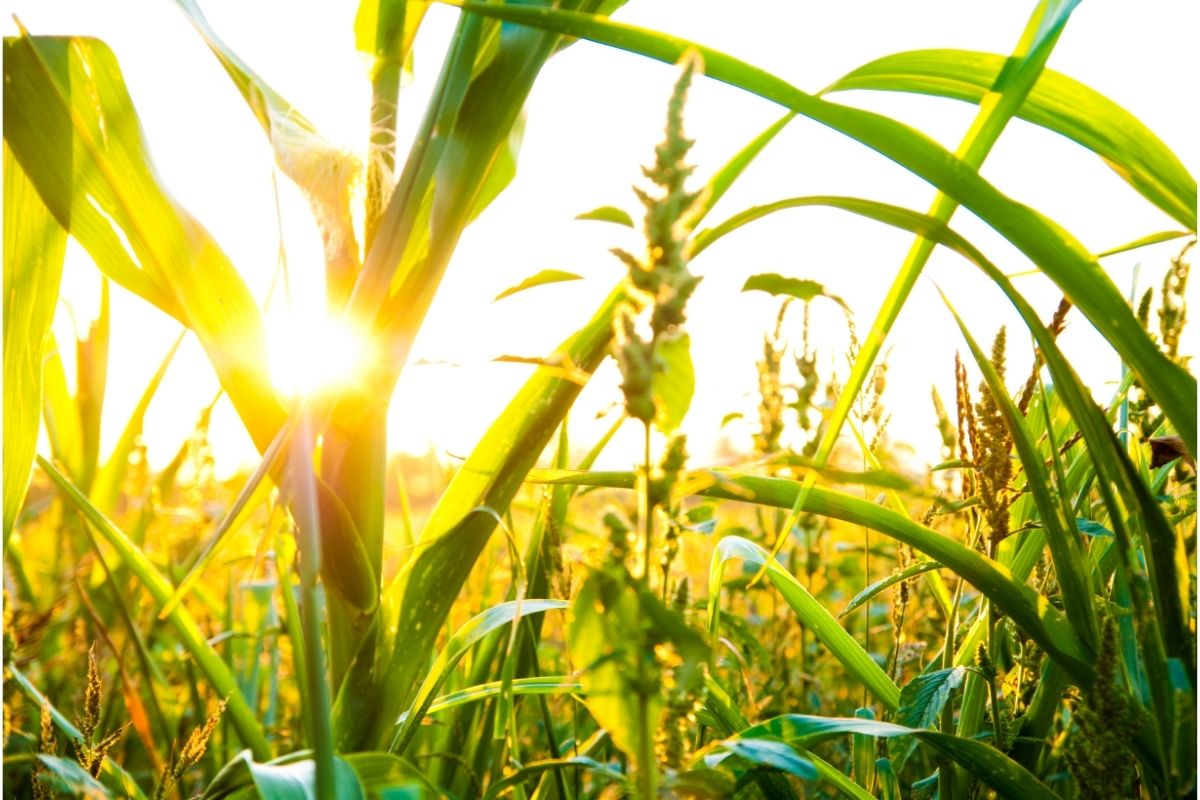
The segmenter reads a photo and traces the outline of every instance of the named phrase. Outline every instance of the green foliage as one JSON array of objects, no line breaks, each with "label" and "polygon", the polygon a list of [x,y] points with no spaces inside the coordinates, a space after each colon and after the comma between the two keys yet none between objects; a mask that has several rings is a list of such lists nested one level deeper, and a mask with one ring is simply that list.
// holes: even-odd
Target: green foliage
[{"label": "green foliage", "polygon": [[[895,54],[855,69],[818,96],[719,51],[608,19],[615,1],[465,3],[409,152],[395,152],[399,96],[428,2],[362,0],[354,25],[355,46],[368,57],[371,132],[364,157],[338,151],[217,34],[193,0],[177,2],[263,129],[279,169],[304,190],[322,236],[328,311],[365,330],[378,352],[362,383],[284,408],[267,378],[261,317],[237,269],[158,178],[114,52],[94,39],[21,35],[5,41],[5,778],[34,793],[169,797],[523,797],[583,800],[607,795],[798,798],[798,789],[856,797],[970,799],[984,788],[1006,798],[1181,796],[1195,790],[1195,381],[1183,352],[1189,242],[1135,311],[1097,259],[1195,233],[1195,181],[1166,145],[1128,112],[1077,81],[1044,68],[1077,3],[1040,1],[1010,56],[945,49]],[[387,403],[465,227],[514,179],[528,94],[548,58],[582,38],[682,66],[641,200],[644,252],[614,251],[628,271],[578,331],[538,358],[501,357],[538,367],[448,480],[434,475],[415,512],[402,474],[404,546],[388,541]],[[704,363],[683,326],[700,281],[691,264],[719,240],[777,212],[834,207],[916,236],[866,336],[853,345],[846,384],[838,387],[809,340],[808,303],[820,296],[848,307],[821,283],[772,273],[751,275],[742,289],[786,298],[762,351],[757,452],[735,467],[690,470],[683,425]],[[935,477],[913,475],[852,408],[881,391],[880,352],[934,248],[941,246],[972,263],[1009,301],[1035,344],[1034,368],[1016,397],[1007,388],[1005,361],[1027,342],[1010,327],[986,354],[963,319],[953,316],[983,380],[973,399],[965,363],[956,365],[956,421],[934,393],[944,460]],[[236,486],[215,481],[206,440],[212,404],[172,465],[151,476],[139,438],[177,341],[143,392],[109,458],[101,459],[99,427],[110,363],[109,279],[193,331],[264,460]],[[1013,116],[1062,134],[1098,155],[1143,197],[1187,229],[1149,233],[1097,256],[1026,202],[1003,195],[979,170]],[[702,230],[703,220],[755,158],[799,114],[886,156],[937,190],[927,213],[852,196],[802,196],[752,206]],[[692,187],[683,103],[701,73],[786,109],[701,186]],[[979,104],[974,121],[953,153],[892,118],[823,99],[850,88],[926,94]],[[50,331],[67,234],[84,246],[104,277],[99,319],[76,343],[74,392]],[[948,224],[962,204],[1063,291],[1059,311],[1045,324],[1006,272]],[[1131,372],[1108,409],[1100,409],[1056,341],[1075,306]],[[609,354],[620,369],[626,411],[580,461],[574,461],[565,418]],[[632,472],[592,472],[596,459],[629,416],[643,423],[644,456]],[[544,269],[494,299],[580,276]],[[784,315],[791,300],[804,303],[803,347],[790,343]],[[628,212],[605,205],[577,217],[635,227]],[[510,563],[501,570],[491,536],[500,525]],[[360,170],[367,186],[364,214],[351,207]],[[839,621],[854,612],[867,633],[860,642]],[[42,417],[51,458],[35,457]],[[848,420],[858,451],[837,447]]]}]

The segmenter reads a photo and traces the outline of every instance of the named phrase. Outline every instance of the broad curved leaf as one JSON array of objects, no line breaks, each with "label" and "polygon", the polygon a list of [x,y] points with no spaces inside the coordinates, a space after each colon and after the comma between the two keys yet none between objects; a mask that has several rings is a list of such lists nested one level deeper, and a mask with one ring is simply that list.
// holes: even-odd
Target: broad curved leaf
[{"label": "broad curved leaf", "polygon": [[[1020,118],[1067,137],[1096,153],[1126,182],[1170,216],[1194,232],[1196,228],[1197,183],[1174,153],[1151,131],[1123,107],[1084,84],[1055,70],[1044,70],[1016,113]],[[912,51],[890,55],[863,65],[834,82],[824,93],[856,89],[913,92],[979,103],[991,90],[1007,62],[1004,56],[991,53],[951,49]]]},{"label": "broad curved leaf", "polygon": [[1167,359],[1139,325],[1127,303],[1087,250],[1069,233],[1034,210],[1005,196],[978,174],[977,170],[916,130],[878,114],[829,102],[804,92],[772,74],[720,52],[683,39],[582,13],[550,8],[454,2],[466,11],[587,39],[673,64],[688,50],[697,50],[703,59],[705,76],[754,93],[850,136],[920,176],[979,217],[1018,248],[1052,280],[1112,344],[1167,413],[1191,449],[1196,443],[1196,409],[1188,398],[1196,396],[1196,379]]},{"label": "broad curved leaf", "polygon": [[[113,52],[103,43],[90,38],[26,37],[4,40],[4,137],[56,219],[84,246],[105,275],[150,302],[195,331],[232,402],[259,448],[265,448],[285,417],[268,377],[265,339],[257,307],[235,269],[206,230],[167,194],[153,168],[134,108]],[[58,142],[74,149],[75,161],[56,158]]]},{"label": "broad curved leaf", "polygon": [[883,738],[912,736],[963,766],[978,779],[1011,800],[1051,800],[1057,796],[1027,770],[987,743],[958,737],[941,732],[918,729],[890,723],[854,718],[830,718],[802,715],[785,715],[768,720],[737,733],[739,738],[776,737],[798,748],[808,749],[825,740],[847,734],[857,734]]},{"label": "broad curved leaf", "polygon": [[[3,540],[5,547],[28,488],[38,438],[42,408],[43,365],[57,301],[67,233],[52,216],[5,141],[3,149],[3,289],[3,362],[4,374],[3,401]],[[64,155],[69,160],[71,150],[66,150]]]}]

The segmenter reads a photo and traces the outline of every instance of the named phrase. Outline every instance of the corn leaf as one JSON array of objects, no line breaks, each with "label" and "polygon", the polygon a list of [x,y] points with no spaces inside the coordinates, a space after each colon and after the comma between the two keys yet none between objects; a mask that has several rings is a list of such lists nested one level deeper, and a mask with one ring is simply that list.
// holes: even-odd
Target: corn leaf
[{"label": "corn leaf", "polygon": [[489,633],[528,615],[568,607],[567,602],[558,600],[526,599],[499,604],[475,616],[456,631],[430,668],[409,709],[398,722],[396,733],[390,751],[402,753],[413,737],[434,699],[434,695],[469,649]]},{"label": "corn leaf", "polygon": [[756,564],[766,564],[766,574],[782,595],[799,619],[845,668],[848,674],[864,685],[890,711],[898,707],[900,691],[869,654],[805,588],[798,580],[757,544],[738,536],[727,536],[719,541],[713,555],[710,570],[708,612],[710,634],[715,635],[719,618],[716,611],[726,566],[732,559],[743,559]]},{"label": "corn leaf", "polygon": [[[270,749],[256,715],[240,692],[228,666],[214,650],[195,620],[183,606],[177,606],[167,617],[182,643],[218,694],[226,699],[228,716],[243,743],[259,758],[269,758]],[[112,547],[125,565],[158,604],[166,603],[172,594],[170,585],[138,547],[106,517],[52,464],[39,456],[38,463],[58,489],[63,497]]]},{"label": "corn leaf", "polygon": [[[3,458],[3,540],[6,547],[29,484],[39,431],[42,408],[43,365],[57,299],[66,241],[65,231],[50,213],[6,143],[3,148],[4,255],[3,354],[4,375],[3,404],[4,445]],[[71,158],[69,150],[56,156]]]},{"label": "corn leaf", "polygon": [[974,776],[1004,797],[1014,800],[1050,800],[1056,796],[1031,773],[987,743],[957,737],[949,734],[871,720],[852,718],[830,718],[801,715],[785,715],[768,720],[739,732],[738,738],[776,737],[798,748],[810,748],[823,741],[846,734],[859,734],[882,738],[912,736],[968,769]]},{"label": "corn leaf", "polygon": [[[284,418],[269,381],[264,336],[256,305],[236,271],[206,230],[174,201],[162,187],[149,158],[139,123],[114,55],[106,45],[93,39],[24,36],[5,40],[5,139],[55,217],[87,250],[106,276],[173,316],[196,333],[221,382],[255,442],[264,449]],[[56,157],[58,142],[66,142],[76,155],[74,163]]]},{"label": "corn leaf", "polygon": [[[1184,165],[1159,138],[1127,110],[1091,88],[1057,71],[1044,70],[1015,114],[1022,119],[1067,137],[1092,151],[1143,196],[1190,230],[1196,231],[1197,184]],[[992,90],[1007,61],[999,54],[961,50],[942,49],[910,51],[887,56],[859,67],[833,83],[824,93],[858,89],[920,93],[978,103]]]},{"label": "corn leaf", "polygon": [[[1032,637],[1077,680],[1089,686],[1094,677],[1093,655],[1082,644],[1063,614],[1024,583],[1013,579],[1008,569],[991,561],[979,553],[893,511],[852,495],[819,487],[812,487],[809,512],[866,527],[907,544],[944,564],[977,589]],[[770,507],[791,508],[802,485],[798,482],[787,479],[719,473],[703,473],[720,479],[707,481],[695,492],[703,496],[747,502]],[[538,483],[604,486],[614,488],[633,488],[635,475],[631,472],[578,472],[540,469],[529,472],[529,481]],[[766,561],[765,555],[756,555],[755,560]]]}]

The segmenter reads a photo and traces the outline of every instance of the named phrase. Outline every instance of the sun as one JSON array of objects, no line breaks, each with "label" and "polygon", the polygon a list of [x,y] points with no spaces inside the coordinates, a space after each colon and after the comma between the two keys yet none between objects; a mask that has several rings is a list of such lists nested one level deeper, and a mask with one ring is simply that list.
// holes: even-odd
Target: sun
[{"label": "sun", "polygon": [[369,337],[362,331],[345,322],[322,315],[317,318],[287,314],[269,319],[267,330],[268,352],[271,381],[279,391],[290,398],[297,399],[354,388],[364,377],[371,349]]}]

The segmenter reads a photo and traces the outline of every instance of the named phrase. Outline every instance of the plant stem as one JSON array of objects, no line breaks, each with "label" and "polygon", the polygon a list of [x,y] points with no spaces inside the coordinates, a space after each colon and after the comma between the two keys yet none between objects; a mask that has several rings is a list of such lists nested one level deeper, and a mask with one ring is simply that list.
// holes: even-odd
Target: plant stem
[{"label": "plant stem", "polygon": [[[653,658],[653,652],[647,653],[645,648],[640,647],[637,654],[638,674],[638,721],[639,727],[637,763],[637,795],[644,800],[652,800],[656,795],[656,768],[653,749],[653,732],[649,710],[647,658]],[[650,506],[651,442],[651,424],[647,421],[644,425],[642,478],[638,500],[638,511],[642,529],[643,543],[643,563],[640,578],[649,590],[653,536],[652,510]]]}]

